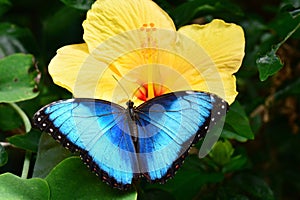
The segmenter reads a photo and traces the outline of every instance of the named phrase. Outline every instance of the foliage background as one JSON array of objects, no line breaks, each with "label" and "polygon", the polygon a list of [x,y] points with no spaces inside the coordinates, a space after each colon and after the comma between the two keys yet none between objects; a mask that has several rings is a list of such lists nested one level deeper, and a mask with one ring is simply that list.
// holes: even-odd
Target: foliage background
[{"label": "foliage background", "polygon": [[158,4],[169,13],[178,27],[191,23],[205,23],[217,17],[241,25],[245,31],[246,41],[246,53],[243,64],[237,75],[237,80],[239,95],[228,113],[221,139],[206,158],[199,160],[196,155],[190,155],[177,175],[165,185],[150,185],[142,181],[137,192],[135,190],[120,192],[109,188],[88,171],[77,157],[72,156],[47,135],[31,128],[30,119],[39,108],[57,99],[71,98],[70,93],[54,85],[47,72],[47,66],[57,49],[68,44],[81,43],[83,31],[81,24],[93,0],[57,0],[53,1],[13,0],[0,0],[0,150],[0,199],[136,199],[138,194],[138,199],[300,199],[300,128],[299,105],[300,81],[300,0],[239,1],[235,0],[156,0]]}]

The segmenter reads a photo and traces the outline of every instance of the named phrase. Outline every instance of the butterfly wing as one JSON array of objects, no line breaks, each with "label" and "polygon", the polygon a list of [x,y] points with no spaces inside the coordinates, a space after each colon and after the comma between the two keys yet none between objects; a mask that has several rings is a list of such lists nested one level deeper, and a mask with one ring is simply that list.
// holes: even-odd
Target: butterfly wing
[{"label": "butterfly wing", "polygon": [[134,177],[134,173],[137,167],[135,148],[131,138],[129,124],[130,120],[127,119],[126,110],[120,106],[106,101],[89,99],[70,99],[52,103],[44,107],[37,112],[34,117],[34,124],[42,130],[49,133],[64,146],[72,151],[79,151],[82,158],[90,168],[106,182],[114,187],[122,189],[129,187]]},{"label": "butterfly wing", "polygon": [[[142,175],[152,182],[164,182],[167,178],[172,177],[181,165],[191,145],[196,142],[205,135],[209,128],[210,121],[217,121],[221,116],[225,114],[227,106],[226,102],[214,95],[200,92],[186,91],[172,93],[160,96],[148,101],[134,109],[136,121],[132,121],[128,111],[122,107],[107,101],[88,99],[73,99],[55,102],[46,106],[37,112],[34,117],[34,124],[42,130],[50,133],[54,138],[72,151],[79,151],[82,158],[90,168],[106,182],[112,186],[120,189],[124,189],[128,188],[134,179]],[[216,117],[211,119],[212,113],[217,110]]]},{"label": "butterfly wing", "polygon": [[[167,179],[173,176],[181,165],[189,150],[192,144],[196,143],[200,138],[204,137],[209,128],[210,121],[215,122],[225,114],[227,110],[227,103],[215,95],[201,92],[189,91],[171,93],[157,97],[148,101],[136,108],[137,119],[136,121],[139,137],[137,150],[141,173],[151,182],[163,182]],[[215,113],[212,117],[212,113]]]}]

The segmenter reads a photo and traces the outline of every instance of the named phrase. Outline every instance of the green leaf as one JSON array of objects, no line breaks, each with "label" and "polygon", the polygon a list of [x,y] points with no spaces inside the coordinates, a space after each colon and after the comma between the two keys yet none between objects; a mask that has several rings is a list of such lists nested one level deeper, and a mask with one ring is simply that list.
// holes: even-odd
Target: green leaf
[{"label": "green leaf", "polygon": [[274,95],[275,99],[278,100],[282,98],[286,97],[290,95],[299,95],[300,93],[300,78],[299,78],[294,81],[290,83],[284,88],[280,90],[277,91]]},{"label": "green leaf", "polygon": [[277,56],[276,54],[277,48],[272,48],[268,53],[260,57],[256,60],[256,62],[259,72],[259,76],[261,81],[265,81],[268,77],[273,75],[279,71],[283,66],[282,62],[281,61]]},{"label": "green leaf", "polygon": [[34,92],[35,85],[34,78],[34,73],[29,73],[29,69],[33,66],[33,57],[30,55],[19,54],[15,54],[10,56],[0,59],[0,102],[17,102],[26,100],[31,99],[37,96],[39,94],[36,92]]},{"label": "green leaf", "polygon": [[116,189],[113,189],[103,182],[93,173],[84,165],[80,158],[76,157],[71,157],[66,159],[57,165],[50,173],[46,178],[50,188],[51,192],[51,199],[82,199],[80,200],[88,199],[86,200],[95,199],[108,200],[112,199],[133,200],[137,199],[137,195],[136,191],[120,191]]},{"label": "green leaf", "polygon": [[139,193],[139,199],[150,200],[154,199],[157,200],[176,200],[176,198],[170,193],[161,189],[155,188],[149,188],[151,189],[146,189],[141,193]]},{"label": "green leaf", "polygon": [[299,8],[300,6],[300,1],[298,0],[282,0],[283,6],[290,5],[294,8]]},{"label": "green leaf", "polygon": [[8,159],[8,155],[4,147],[0,144],[0,167],[5,165],[7,163]]},{"label": "green leaf", "polygon": [[28,52],[27,48],[28,49],[32,50],[32,52],[36,52],[36,49],[32,49],[32,47],[35,47],[35,41],[29,29],[23,28],[21,28],[13,24],[9,23],[0,23],[0,58],[16,53],[26,53]]},{"label": "green leaf", "polygon": [[34,177],[45,178],[54,167],[64,159],[73,155],[70,151],[66,149],[56,141],[50,136],[47,134],[42,134],[40,138],[39,146],[36,162],[34,167],[33,176]]},{"label": "green leaf", "polygon": [[37,152],[38,148],[38,145],[41,133],[39,131],[33,130],[32,131],[24,135],[15,135],[11,137],[7,138],[7,141],[14,145],[15,146],[22,149],[28,150],[33,152]]},{"label": "green leaf", "polygon": [[254,139],[254,135],[251,129],[249,121],[247,116],[244,110],[237,100],[230,106],[230,107],[229,111],[226,116],[226,122],[224,128],[231,131],[231,132],[235,132],[238,136],[249,139]]},{"label": "green leaf", "polygon": [[299,7],[298,9],[294,9],[291,11],[280,12],[277,17],[273,20],[272,20],[270,24],[268,25],[271,30],[275,36],[280,37],[278,38],[283,39],[278,45],[279,48],[281,45],[297,31],[297,34],[294,35],[297,35],[299,38],[299,32],[296,30],[299,29],[300,17],[298,11],[299,13]]},{"label": "green leaf", "polygon": [[300,25],[300,16],[299,16],[295,18],[288,13],[283,13],[285,14],[280,15],[277,20],[269,25],[269,26],[276,30],[279,36],[284,38],[282,41],[277,44],[272,46],[270,50],[263,54],[259,56],[256,60],[257,68],[258,66],[259,76],[261,81],[265,81],[268,77],[273,75],[277,73],[283,66],[283,64],[276,54],[276,53],[280,47],[282,45],[299,29]]},{"label": "green leaf", "polygon": [[71,7],[74,8],[81,10],[88,10],[92,7],[90,6],[96,1],[94,0],[61,0],[61,2],[62,2],[66,5]]},{"label": "green leaf", "polygon": [[[22,120],[20,117],[12,107],[7,104],[1,104],[0,102],[0,129],[4,131],[6,131],[14,129],[20,127],[22,124]],[[0,87],[1,89],[1,85]]]},{"label": "green leaf", "polygon": [[48,59],[52,59],[55,54],[56,50],[64,45],[76,43],[81,42],[82,38],[82,26],[81,26],[83,19],[82,13],[81,13],[74,9],[69,7],[64,6],[56,10],[53,13],[48,15],[48,17],[43,20],[43,40],[47,41],[44,47],[43,46],[44,55],[48,61]]},{"label": "green leaf", "polygon": [[234,178],[234,180],[236,184],[240,189],[249,194],[252,196],[252,199],[257,199],[272,200],[274,199],[274,195],[272,191],[265,181],[259,177],[248,174],[240,174]]},{"label": "green leaf", "polygon": [[222,166],[228,163],[231,159],[232,154],[234,153],[234,149],[231,144],[228,140],[224,140],[226,141],[219,141],[216,143],[214,145],[212,149],[209,154],[209,155],[215,163]]},{"label": "green leaf", "polygon": [[245,142],[249,139],[247,138],[239,135],[234,131],[232,131],[224,128],[222,131],[221,137],[225,139],[232,139],[236,140],[240,142]]},{"label": "green leaf", "polygon": [[300,16],[300,8],[294,10],[289,12],[290,15],[294,18],[296,18]]},{"label": "green leaf", "polygon": [[[264,200],[271,200],[275,199],[272,191],[270,188],[262,178],[249,174],[249,171],[245,171],[247,172],[233,174],[228,178],[226,182],[223,186],[219,187],[215,193],[215,196],[211,196],[213,197],[207,199],[239,199],[243,200],[244,199],[249,200],[247,199]],[[282,197],[280,194],[279,198]]]},{"label": "green leaf", "polygon": [[240,8],[235,4],[230,3],[229,1],[221,0],[193,0],[182,4],[174,9],[170,14],[174,20],[175,24],[180,27],[181,26],[186,24],[196,17],[214,13],[222,13],[223,15],[226,13],[230,13],[230,14],[239,16],[243,15],[243,14]]},{"label": "green leaf", "polygon": [[11,6],[12,5],[10,1],[8,0],[0,0],[0,16],[2,16]]},{"label": "green leaf", "polygon": [[46,181],[42,179],[37,178],[29,179],[22,179],[17,176],[14,175],[9,173],[5,173],[5,174],[0,175],[0,200],[16,200],[14,199],[23,200],[33,200],[50,199],[50,194],[48,185]]},{"label": "green leaf", "polygon": [[145,192],[152,192],[154,188],[164,191],[166,191],[170,194],[177,199],[194,199],[204,185],[210,183],[217,183],[222,181],[224,177],[223,173],[219,172],[209,172],[202,169],[203,164],[199,158],[195,155],[189,155],[186,159],[182,167],[178,171],[173,179],[168,180],[166,184],[147,184]]},{"label": "green leaf", "polygon": [[238,155],[231,158],[230,161],[223,166],[222,171],[224,173],[228,173],[236,171],[241,169],[247,164],[248,160],[246,156],[247,155]]}]

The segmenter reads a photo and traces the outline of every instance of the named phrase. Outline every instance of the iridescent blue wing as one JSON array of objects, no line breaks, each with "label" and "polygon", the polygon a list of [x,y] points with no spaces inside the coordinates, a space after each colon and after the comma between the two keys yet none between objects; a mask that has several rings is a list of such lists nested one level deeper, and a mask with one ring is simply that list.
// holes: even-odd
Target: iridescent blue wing
[{"label": "iridescent blue wing", "polygon": [[192,144],[196,143],[201,138],[205,136],[210,127],[210,123],[213,124],[227,112],[227,103],[215,95],[201,92],[191,91],[181,91],[167,94],[157,97],[146,102],[135,109],[137,117],[136,121],[138,132],[138,141],[137,150],[140,167],[140,173],[144,175],[150,182],[165,182],[165,180],[173,176],[181,165],[189,150]]},{"label": "iridescent blue wing", "polygon": [[[196,142],[205,135],[209,128],[210,121],[216,121],[226,112],[227,104],[221,99],[214,95],[198,92],[187,91],[172,93],[160,96],[146,102],[133,110],[130,117],[129,111],[118,105],[106,101],[87,99],[74,99],[55,102],[44,107],[37,112],[34,117],[34,122],[37,127],[44,131],[48,132],[58,141],[64,146],[72,151],[79,151],[82,158],[90,168],[106,182],[111,185],[120,189],[124,189],[129,187],[133,180],[142,175],[152,182],[158,181],[163,182],[168,178],[173,176],[175,172],[179,168],[191,145]],[[213,115],[213,111],[218,114]]]},{"label": "iridescent blue wing", "polygon": [[137,167],[137,163],[134,145],[130,133],[130,125],[131,121],[127,119],[127,110],[120,106],[106,101],[89,99],[71,99],[52,103],[44,107],[37,112],[34,117],[34,122],[37,127],[51,134],[53,138],[72,151],[79,151],[82,158],[90,168],[106,182],[114,187],[122,189],[129,187],[136,175],[134,173]]}]

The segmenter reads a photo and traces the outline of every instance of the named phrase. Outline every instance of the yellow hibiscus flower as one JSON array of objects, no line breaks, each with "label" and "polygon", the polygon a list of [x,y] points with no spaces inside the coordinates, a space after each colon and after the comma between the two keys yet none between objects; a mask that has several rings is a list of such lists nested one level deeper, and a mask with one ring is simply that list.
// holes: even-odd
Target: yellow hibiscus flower
[{"label": "yellow hibiscus flower", "polygon": [[171,18],[158,6],[150,0],[97,0],[87,14],[87,18],[83,23],[84,33],[83,38],[85,43],[66,46],[59,49],[56,56],[52,59],[49,65],[49,72],[55,83],[69,90],[76,97],[84,97],[108,100],[123,105],[130,99],[137,105],[149,99],[169,92],[183,90],[193,90],[209,92],[216,94],[231,104],[237,95],[235,73],[240,67],[244,53],[245,42],[242,27],[219,20],[214,20],[210,23],[205,25],[190,25],[182,27],[177,31]]}]

